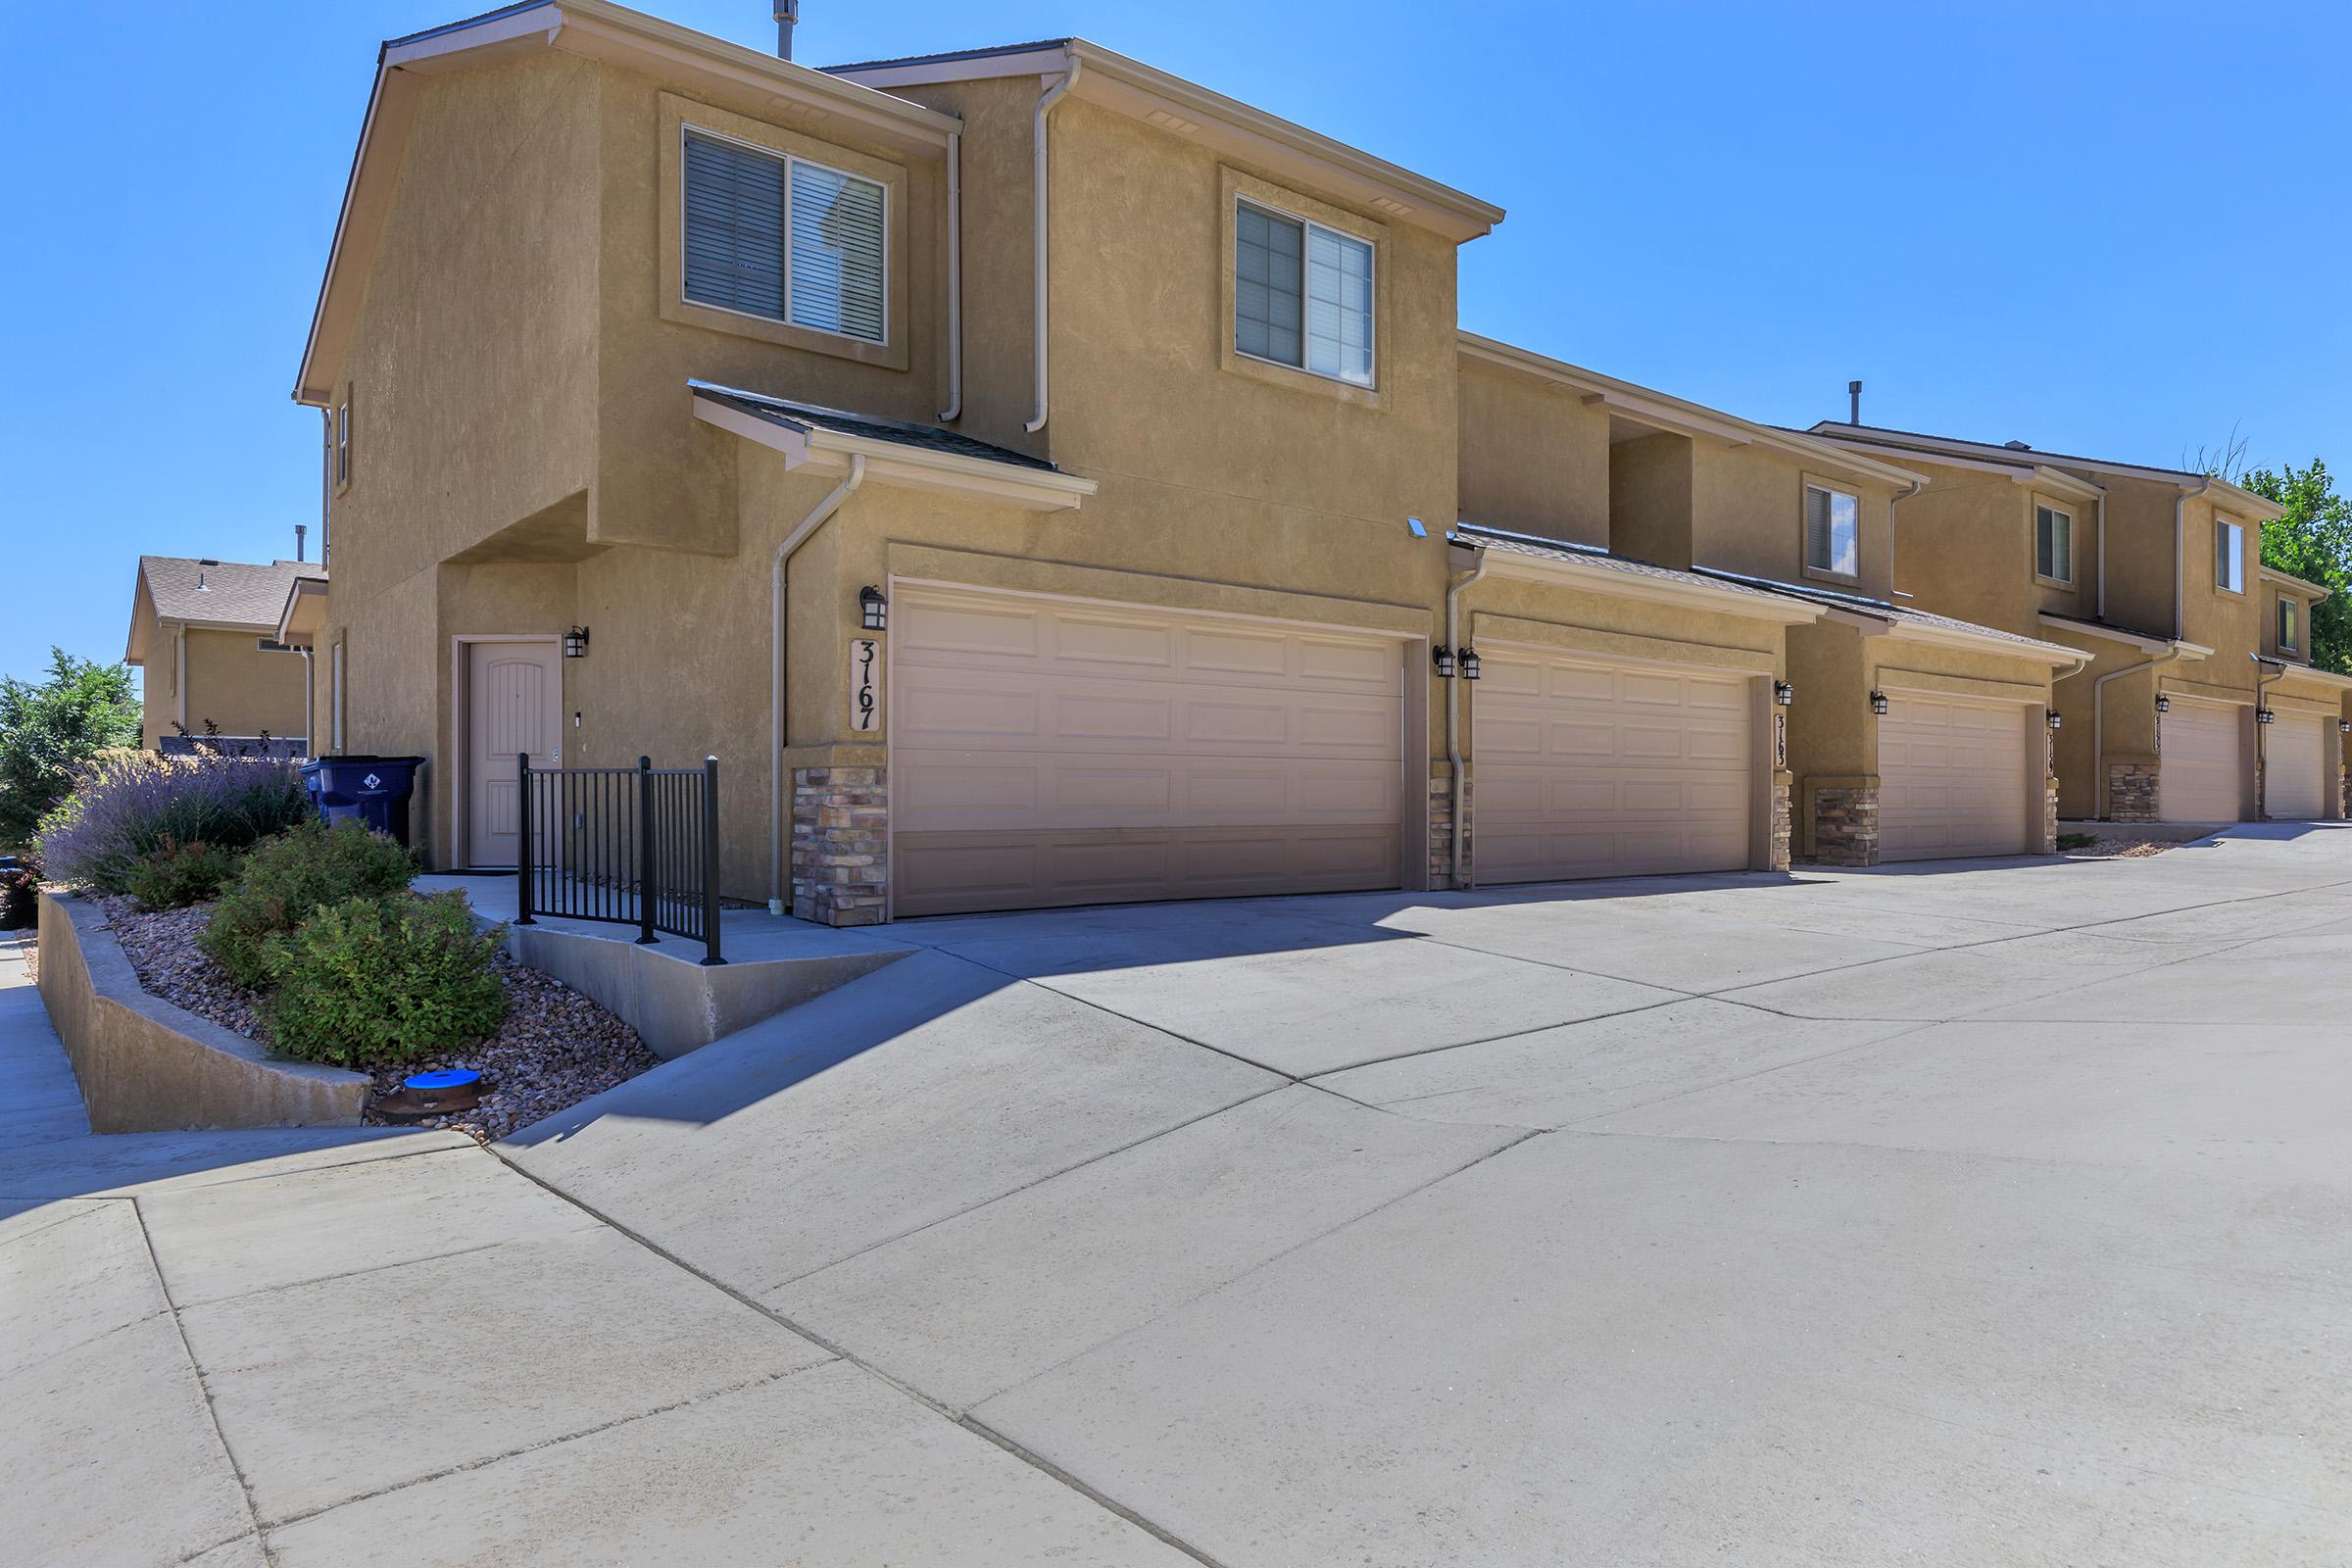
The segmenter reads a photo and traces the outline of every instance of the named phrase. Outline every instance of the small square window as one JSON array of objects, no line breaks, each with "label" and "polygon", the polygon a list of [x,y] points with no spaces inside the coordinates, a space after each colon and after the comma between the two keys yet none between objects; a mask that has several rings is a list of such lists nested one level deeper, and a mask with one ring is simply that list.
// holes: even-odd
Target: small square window
[{"label": "small square window", "polygon": [[1858,499],[1852,494],[1818,485],[1805,486],[1805,564],[1809,569],[1848,577],[1858,576]]},{"label": "small square window", "polygon": [[1235,348],[1238,353],[1366,387],[1374,385],[1374,251],[1370,242],[1245,201],[1237,203],[1235,234]]},{"label": "small square window", "polygon": [[349,393],[333,410],[331,462],[333,484],[339,490],[348,487],[351,481],[352,408]]},{"label": "small square window", "polygon": [[2244,592],[2244,555],[2242,526],[2232,522],[2220,521],[2216,529],[2216,587],[2229,592],[2239,593]]},{"label": "small square window", "polygon": [[2047,507],[2037,507],[2035,518],[2035,569],[2038,576],[2049,581],[2072,584],[2073,579],[2071,542],[2072,517],[2069,514]]}]

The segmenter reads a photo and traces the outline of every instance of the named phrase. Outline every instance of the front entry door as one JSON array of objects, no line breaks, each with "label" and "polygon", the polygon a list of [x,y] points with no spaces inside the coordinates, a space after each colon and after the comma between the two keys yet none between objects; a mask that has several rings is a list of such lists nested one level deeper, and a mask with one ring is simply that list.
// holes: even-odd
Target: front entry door
[{"label": "front entry door", "polygon": [[562,708],[561,655],[557,642],[467,643],[467,863],[476,866],[510,866],[516,863],[519,804],[518,754],[528,752],[534,766],[559,764]]}]

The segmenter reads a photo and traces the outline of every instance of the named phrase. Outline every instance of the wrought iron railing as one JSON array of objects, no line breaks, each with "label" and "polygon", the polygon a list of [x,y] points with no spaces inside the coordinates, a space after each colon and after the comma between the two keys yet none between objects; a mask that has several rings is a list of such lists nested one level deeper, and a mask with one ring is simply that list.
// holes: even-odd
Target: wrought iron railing
[{"label": "wrought iron railing", "polygon": [[655,768],[646,757],[633,768],[536,768],[525,753],[518,758],[517,925],[533,925],[537,914],[639,926],[638,943],[651,944],[663,932],[705,945],[705,964],[722,964],[718,882],[717,760],[708,757],[700,768]]}]

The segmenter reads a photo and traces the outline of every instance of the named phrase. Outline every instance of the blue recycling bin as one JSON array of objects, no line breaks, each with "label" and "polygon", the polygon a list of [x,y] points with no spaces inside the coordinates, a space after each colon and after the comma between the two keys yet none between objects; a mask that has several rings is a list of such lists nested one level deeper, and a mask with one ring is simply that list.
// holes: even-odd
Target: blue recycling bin
[{"label": "blue recycling bin", "polygon": [[315,808],[330,823],[356,819],[374,830],[388,835],[405,847],[410,847],[410,805],[416,771],[427,760],[421,757],[381,757],[365,755],[322,758],[303,765],[302,773]]}]

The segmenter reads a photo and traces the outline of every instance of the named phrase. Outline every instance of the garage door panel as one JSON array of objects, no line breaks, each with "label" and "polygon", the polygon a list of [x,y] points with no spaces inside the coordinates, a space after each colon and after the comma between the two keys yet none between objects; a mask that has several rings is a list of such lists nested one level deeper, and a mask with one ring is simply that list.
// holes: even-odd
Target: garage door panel
[{"label": "garage door panel", "polygon": [[2204,822],[2236,821],[2241,813],[2243,781],[2250,773],[2243,755],[2241,716],[2234,707],[2175,698],[2168,712],[2159,715],[2159,816],[2166,821]]},{"label": "garage door panel", "polygon": [[1748,864],[1751,745],[1748,683],[1739,678],[1514,652],[1490,656],[1476,699],[1475,855],[1483,883],[1740,868]]},{"label": "garage door panel", "polygon": [[2308,820],[2324,817],[2326,732],[2323,719],[2281,712],[2269,730],[2265,745],[2265,809],[2267,814],[2278,819]]},{"label": "garage door panel", "polygon": [[1890,695],[1888,712],[1880,720],[1880,824],[1882,859],[1897,860],[1977,855],[2016,855],[2026,850],[2030,822],[2026,709],[2015,703],[1981,703],[1899,694]]},{"label": "garage door panel", "polygon": [[1251,893],[1395,887],[1401,880],[1403,801],[1402,670],[1398,644],[1245,623],[1196,622],[1152,610],[1009,600],[1003,614],[969,612],[970,594],[903,592],[900,637],[892,758],[893,857],[897,910],[905,914]]}]

